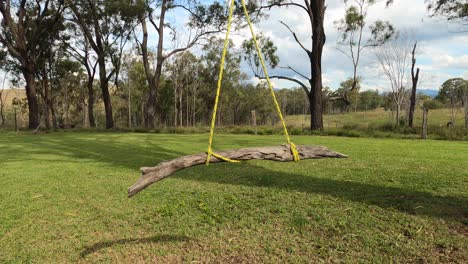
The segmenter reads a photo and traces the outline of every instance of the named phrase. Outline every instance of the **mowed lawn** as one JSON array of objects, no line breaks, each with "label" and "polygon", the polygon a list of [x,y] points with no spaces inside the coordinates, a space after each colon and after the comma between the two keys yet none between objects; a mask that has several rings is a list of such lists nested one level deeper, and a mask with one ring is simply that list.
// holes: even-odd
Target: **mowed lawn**
[{"label": "mowed lawn", "polygon": [[[298,136],[293,138],[296,144],[319,144],[349,155],[349,159],[304,160],[298,163],[283,163],[267,161],[254,161],[238,164],[215,164],[190,168],[150,187],[131,199],[126,196],[127,187],[139,178],[139,167],[155,165],[160,161],[206,150],[207,135],[178,135],[111,133],[77,133],[69,132],[38,135],[0,134],[0,263],[123,263],[172,263],[197,261],[203,263],[284,263],[351,262],[384,263],[396,262],[468,263],[468,142],[459,142]],[[285,140],[282,136],[217,135],[215,140],[216,149],[282,144]]]}]

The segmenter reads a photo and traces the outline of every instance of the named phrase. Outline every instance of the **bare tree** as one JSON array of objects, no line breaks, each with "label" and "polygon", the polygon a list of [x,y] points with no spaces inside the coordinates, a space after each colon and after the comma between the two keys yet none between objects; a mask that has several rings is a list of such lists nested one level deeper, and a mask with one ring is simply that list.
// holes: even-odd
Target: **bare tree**
[{"label": "bare tree", "polygon": [[[196,3],[191,1],[177,1],[164,0],[160,1],[147,1],[146,12],[141,14],[139,18],[143,35],[141,42],[137,40],[141,50],[141,54],[149,87],[147,98],[145,116],[145,126],[151,128],[155,126],[156,106],[157,99],[156,97],[162,73],[163,64],[167,59],[176,54],[190,49],[206,36],[221,31],[226,19],[223,11],[223,7],[217,2],[208,7]],[[170,10],[179,9],[184,11],[190,15],[189,27],[193,30],[185,44],[180,47],[164,52],[165,38],[165,30],[171,30],[174,41],[177,37],[177,32],[166,20],[166,16]],[[148,47],[149,38],[148,23],[150,23],[157,32],[157,45],[155,54],[152,55]],[[151,62],[151,56],[155,56],[155,63]]]},{"label": "bare tree", "polygon": [[412,52],[412,59],[411,74],[412,86],[409,109],[408,122],[409,127],[413,128],[414,110],[415,112],[416,99],[417,87],[419,80],[420,69],[418,67],[415,72],[416,58],[416,54],[417,42],[415,42]]},{"label": "bare tree", "polygon": [[399,34],[398,37],[377,48],[375,53],[377,58],[378,64],[382,72],[388,79],[391,92],[390,92],[392,100],[396,108],[396,125],[398,126],[400,122],[401,108],[404,102],[405,96],[405,86],[406,76],[410,63],[411,45],[406,34]]},{"label": "bare tree", "polygon": [[353,69],[352,84],[350,89],[343,89],[339,95],[340,99],[345,103],[346,112],[351,102],[350,94],[357,88],[359,80],[358,72],[359,64],[362,58],[362,54],[366,49],[380,46],[391,39],[395,35],[395,30],[392,24],[387,21],[381,21],[379,20],[369,26],[370,35],[367,39],[364,35],[364,31],[366,26],[366,20],[369,8],[380,1],[374,0],[343,0],[347,6],[344,18],[334,22],[341,35],[339,40],[337,49],[345,55],[352,63]]}]

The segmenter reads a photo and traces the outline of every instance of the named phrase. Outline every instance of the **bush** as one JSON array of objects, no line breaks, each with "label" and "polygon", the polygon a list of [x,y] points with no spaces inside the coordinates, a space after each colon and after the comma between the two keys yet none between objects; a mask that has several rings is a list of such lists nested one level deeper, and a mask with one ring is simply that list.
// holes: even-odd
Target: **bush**
[{"label": "bush", "polygon": [[430,138],[432,138],[442,140],[468,140],[468,129],[460,127],[455,127],[451,128],[443,127],[432,126],[428,128],[428,134]]},{"label": "bush", "polygon": [[444,107],[444,105],[440,102],[436,100],[430,99],[429,100],[425,100],[423,104],[423,108],[431,109],[440,109]]},{"label": "bush", "polygon": [[395,131],[394,130],[395,127],[394,124],[390,122],[387,122],[379,126],[377,126],[377,130],[387,132]]},{"label": "bush", "polygon": [[288,128],[290,134],[293,135],[300,135],[304,134],[302,130],[302,129],[295,127],[291,127],[293,128]]}]

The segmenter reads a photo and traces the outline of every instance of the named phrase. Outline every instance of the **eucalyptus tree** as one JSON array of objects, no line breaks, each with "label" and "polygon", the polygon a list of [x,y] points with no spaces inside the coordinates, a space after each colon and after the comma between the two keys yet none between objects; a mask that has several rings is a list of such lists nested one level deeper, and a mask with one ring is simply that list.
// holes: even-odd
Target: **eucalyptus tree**
[{"label": "eucalyptus tree", "polygon": [[[200,82],[199,70],[200,61],[201,60],[191,53],[187,51],[187,52],[180,53],[173,57],[172,63],[167,67],[170,75],[169,77],[172,81],[174,96],[174,126],[183,126],[183,122],[186,121],[186,126],[189,126],[191,122],[194,124],[196,114],[198,90]],[[185,119],[184,116],[184,107],[185,109]]]},{"label": "eucalyptus tree", "polygon": [[400,125],[400,118],[401,110],[406,94],[406,88],[405,88],[408,71],[411,60],[410,56],[411,54],[412,46],[407,35],[405,34],[398,34],[397,38],[394,38],[383,45],[377,48],[375,52],[380,69],[387,78],[391,92],[390,94],[396,109],[396,125]]},{"label": "eucalyptus tree", "polygon": [[67,47],[66,52],[83,66],[86,71],[87,79],[86,85],[87,91],[87,111],[87,119],[90,127],[96,127],[96,124],[94,111],[94,107],[96,99],[94,83],[95,83],[95,78],[97,71],[97,66],[98,62],[97,57],[84,33],[81,27],[72,22],[67,24],[68,29],[66,35],[63,36],[63,42]]},{"label": "eucalyptus tree", "polygon": [[18,68],[22,75],[26,84],[26,92],[28,105],[29,119],[28,128],[34,129],[38,127],[40,123],[40,111],[37,94],[36,76],[38,59],[44,49],[49,49],[48,45],[40,45],[51,37],[50,33],[56,26],[60,26],[64,9],[63,1],[59,0],[38,0],[34,1],[18,0],[1,0],[0,5],[1,23],[0,42],[14,60],[18,64]]},{"label": "eucalyptus tree", "polygon": [[455,123],[457,111],[460,107],[464,106],[465,118],[465,122],[467,119],[467,111],[466,103],[467,105],[468,84],[468,80],[464,80],[463,78],[453,78],[449,79],[443,83],[439,92],[435,99],[445,104],[450,108],[451,112],[451,121],[454,125]]},{"label": "eucalyptus tree", "polygon": [[[221,123],[221,120],[227,120],[231,117],[235,116],[234,110],[236,106],[235,100],[241,95],[235,93],[240,90],[235,91],[246,78],[245,74],[241,70],[240,66],[241,60],[241,56],[239,50],[233,49],[234,44],[231,40],[228,44],[229,49],[226,53],[224,73],[222,83],[222,95],[220,98],[220,102],[218,112],[218,123]],[[201,89],[200,93],[205,103],[205,108],[204,115],[207,116],[206,121],[209,122],[209,118],[214,105],[216,90],[215,88],[217,83],[219,73],[218,70],[220,66],[224,40],[213,36],[209,39],[208,44],[203,47],[203,55],[200,57],[204,66],[201,73],[198,77],[202,79],[203,87]]]},{"label": "eucalyptus tree", "polygon": [[446,17],[450,21],[458,22],[467,25],[468,23],[468,2],[465,0],[426,0],[428,10],[430,11],[432,15],[442,15]]},{"label": "eucalyptus tree", "polygon": [[[322,80],[322,54],[326,39],[324,27],[325,10],[326,10],[325,0],[307,0],[301,1],[279,0],[272,0],[265,3],[261,2],[256,6],[257,13],[261,13],[272,8],[285,8],[290,7],[306,14],[307,20],[303,22],[310,26],[310,33],[312,40],[311,47],[307,47],[292,28],[284,22],[279,22],[290,32],[298,46],[306,53],[310,68],[310,74],[305,74],[300,72],[290,66],[284,66],[293,74],[307,80],[307,84],[299,78],[291,77],[287,75],[273,75],[269,77],[274,78],[287,80],[297,84],[303,89],[309,102],[311,117],[311,122],[310,126],[312,130],[323,129],[323,122],[322,91],[323,87]],[[243,43],[247,53],[247,59],[251,61],[251,65],[258,66],[258,59],[256,56],[252,40]],[[276,58],[274,54],[267,55],[270,52],[276,52],[276,48],[272,47],[274,43],[267,39],[261,43],[263,53],[272,58]],[[270,60],[269,63],[272,68],[278,66],[278,60]],[[264,78],[260,73],[256,76]]]},{"label": "eucalyptus tree", "polygon": [[366,34],[366,29],[368,9],[379,2],[378,0],[344,0],[346,7],[344,18],[334,22],[341,35],[338,44],[338,50],[344,54],[352,63],[353,68],[352,83],[349,89],[342,89],[339,95],[341,100],[345,103],[346,109],[351,104],[351,100],[349,94],[357,88],[359,79],[358,72],[360,62],[362,58],[362,54],[366,49],[381,46],[392,38],[395,34],[395,30],[392,24],[388,21],[383,21],[379,20],[370,25],[368,29],[370,34]]},{"label": "eucalyptus tree", "polygon": [[[189,0],[176,1],[168,0],[159,0],[155,1],[145,0],[145,13],[141,13],[139,18],[141,26],[142,34],[141,40],[138,40],[147,80],[149,87],[147,98],[145,116],[145,126],[150,128],[155,126],[155,118],[158,88],[160,84],[163,67],[164,62],[173,55],[187,50],[204,40],[206,36],[216,33],[221,32],[226,22],[227,18],[224,6],[217,2],[207,5],[203,5],[195,1]],[[165,34],[168,29],[171,33],[173,41],[183,41],[179,36],[175,26],[167,21],[168,15],[179,10],[189,15],[189,20],[187,27],[190,31],[190,36],[186,38],[183,44],[171,50],[167,49]],[[148,23],[152,26],[156,32],[157,41],[156,50],[152,53],[149,49],[149,43],[150,37]]]},{"label": "eucalyptus tree", "polygon": [[113,128],[114,126],[111,98],[109,90],[109,84],[113,77],[116,84],[121,66],[121,58],[123,50],[131,36],[133,28],[136,26],[139,15],[145,9],[142,1],[123,0],[115,1],[107,0],[103,1],[93,0],[66,0],[71,10],[71,20],[75,22],[81,29],[83,33],[97,57],[100,85],[105,108],[106,122],[106,128]]}]

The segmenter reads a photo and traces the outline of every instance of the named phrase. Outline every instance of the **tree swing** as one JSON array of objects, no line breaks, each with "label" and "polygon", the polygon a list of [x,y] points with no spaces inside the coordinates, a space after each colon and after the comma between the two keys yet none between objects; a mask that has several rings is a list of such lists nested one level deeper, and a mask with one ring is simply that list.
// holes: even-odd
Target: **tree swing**
[{"label": "tree swing", "polygon": [[128,188],[128,198],[133,196],[150,185],[171,175],[177,171],[197,165],[221,162],[229,162],[238,163],[242,161],[257,159],[263,160],[282,161],[293,161],[298,162],[302,159],[337,158],[346,158],[347,156],[330,150],[323,146],[296,146],[291,140],[278,102],[276,98],[272,84],[268,74],[262,54],[255,35],[248,11],[245,4],[245,0],[241,0],[243,10],[253,38],[258,56],[277,112],[283,128],[287,143],[280,146],[256,147],[225,151],[215,153],[212,148],[214,135],[215,124],[221,90],[225,59],[228,47],[231,26],[235,0],[231,0],[226,35],[222,55],[214,107],[212,115],[210,131],[207,152],[185,156],[168,161],[164,161],[153,167],[141,167],[142,177],[134,184]]}]

